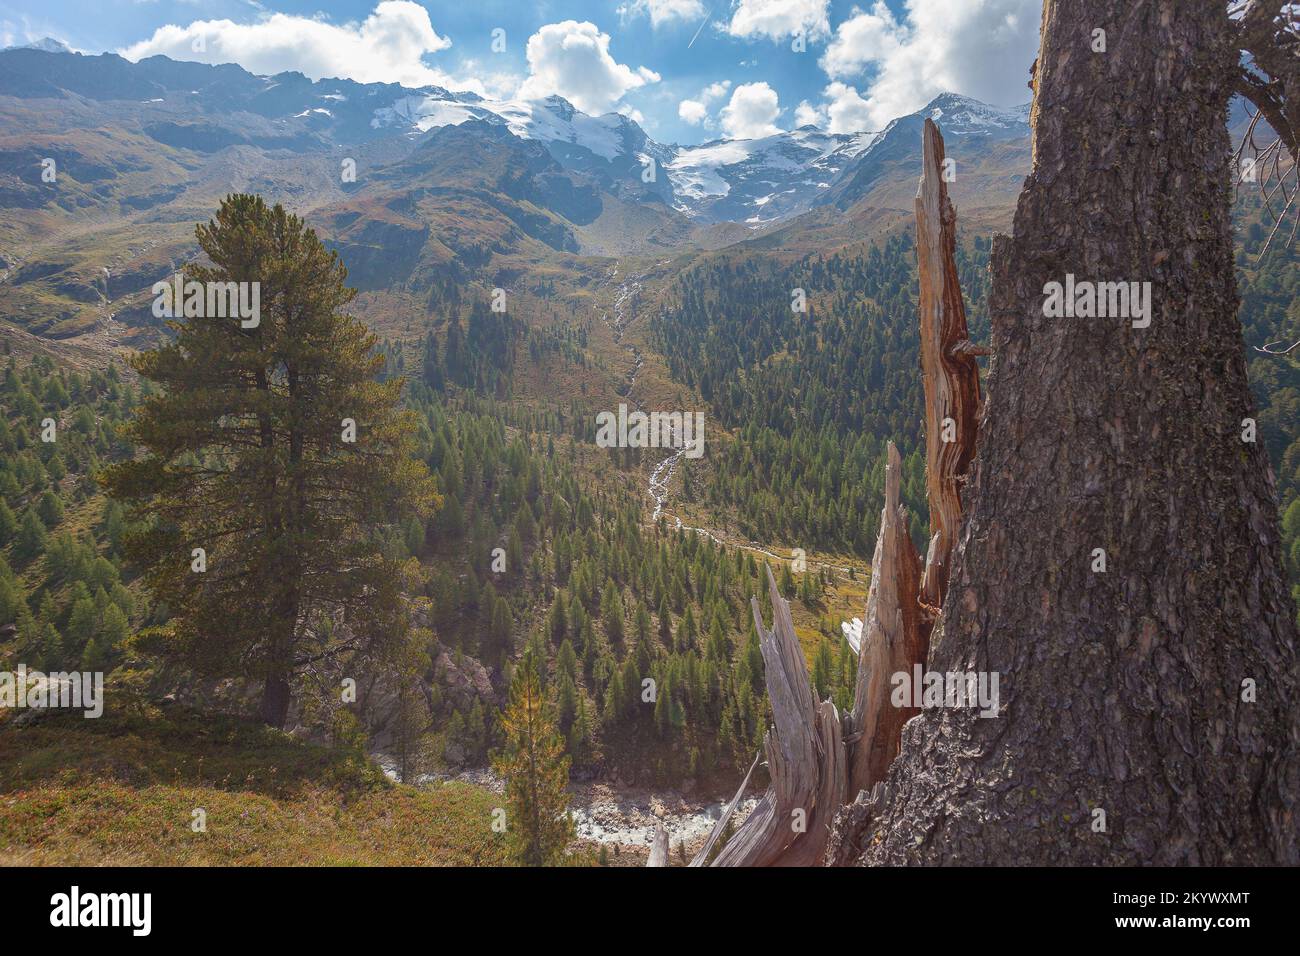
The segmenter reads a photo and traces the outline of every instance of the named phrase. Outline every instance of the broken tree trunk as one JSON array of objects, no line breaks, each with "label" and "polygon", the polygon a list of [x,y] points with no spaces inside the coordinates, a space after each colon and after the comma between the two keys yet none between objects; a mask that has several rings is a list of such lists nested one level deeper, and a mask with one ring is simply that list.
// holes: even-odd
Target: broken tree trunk
[{"label": "broken tree trunk", "polygon": [[[900,505],[901,457],[892,441],[887,450],[885,499],[860,644],[854,706],[842,728],[829,701],[816,706],[787,609],[768,570],[775,611],[773,632],[765,631],[755,605],[755,616],[763,646],[769,695],[777,721],[776,748],[766,740],[773,784],[745,825],[717,857],[717,865],[811,864],[820,862],[834,816],[846,797],[870,790],[884,778],[899,749],[903,727],[920,709],[891,699],[892,676],[926,663],[932,621],[939,613],[947,583],[948,563],[961,522],[961,489],[974,454],[980,398],[976,349],[969,339],[955,260],[955,214],[943,180],[944,146],[937,126],[925,121],[923,173],[916,201],[918,262],[920,277],[920,332],[927,419],[927,487],[933,535],[924,571],[908,530],[907,511]],[[702,865],[745,790],[744,784],[692,865]],[[789,831],[801,807],[809,830],[802,840]]]},{"label": "broken tree trunk", "polygon": [[849,796],[869,788],[884,775],[898,750],[902,725],[918,711],[913,707],[895,707],[890,698],[890,675],[901,671],[910,674],[914,664],[926,662],[929,626],[923,619],[917,598],[920,576],[920,559],[908,532],[907,512],[899,503],[901,460],[894,443],[888,445],[885,485],[885,501],[877,544],[872,562],[872,573],[861,640],[853,710],[846,725],[851,756],[849,760]]},{"label": "broken tree trunk", "polygon": [[656,824],[655,831],[646,865],[648,867],[668,867],[669,846],[668,835],[662,824]]},{"label": "broken tree trunk", "polygon": [[[821,863],[832,821],[847,795],[846,763],[839,714],[831,701],[815,702],[804,657],[788,609],[769,567],[767,575],[774,618],[771,631],[764,626],[757,598],[751,602],[765,667],[766,682],[775,726],[765,737],[764,745],[771,782],[764,797],[715,858],[713,866],[809,866]],[[714,828],[719,833],[729,813]]]},{"label": "broken tree trunk", "polygon": [[926,411],[927,457],[926,481],[932,535],[921,585],[921,600],[936,617],[946,591],[951,553],[961,524],[961,492],[975,451],[980,400],[979,371],[975,356],[984,352],[974,346],[968,336],[965,310],[955,262],[956,215],[944,180],[944,142],[938,127],[928,118],[924,122],[922,175],[916,198],[916,241],[920,294],[920,347]]},{"label": "broken tree trunk", "polygon": [[690,862],[689,867],[701,867],[708,864],[710,854],[727,827],[746,791],[750,780],[761,759],[762,755],[761,750],[756,756],[735,795],[715,825],[704,845]]},{"label": "broken tree trunk", "polygon": [[[1235,280],[1226,110],[1240,58],[1225,5],[1171,0],[1045,0],[1033,111],[1034,166],[1019,200],[1013,237],[994,240],[989,311],[994,354],[962,537],[951,561],[948,595],[927,664],[932,671],[1002,675],[1000,705],[992,720],[970,707],[929,708],[909,724],[878,798],[865,806],[856,861],[864,864],[1025,865],[1259,865],[1300,863],[1300,670],[1295,612],[1282,567],[1276,501],[1265,445],[1243,439],[1243,421],[1256,416],[1247,378]],[[1104,318],[1070,318],[1048,307],[1049,289],[1078,279],[1086,297],[1102,282],[1134,290]],[[1111,35],[1107,52],[1092,52],[1089,38],[1104,29]]]},{"label": "broken tree trunk", "polygon": [[[974,346],[969,337],[955,259],[955,214],[944,180],[944,143],[938,127],[929,118],[924,123],[922,175],[916,199],[917,252],[920,293],[920,342],[927,425],[927,490],[932,534],[923,571],[908,531],[907,514],[898,501],[901,463],[896,447],[890,442],[886,471],[886,499],[875,554],[860,649],[853,711],[845,724],[849,752],[849,793],[863,799],[884,779],[900,748],[903,726],[921,711],[913,705],[900,706],[890,695],[893,674],[912,674],[915,667],[926,665],[933,623],[939,617],[947,587],[950,557],[957,541],[962,515],[961,491],[974,457],[980,401],[979,370],[974,356],[987,352]],[[831,855],[842,863],[842,847]]]}]

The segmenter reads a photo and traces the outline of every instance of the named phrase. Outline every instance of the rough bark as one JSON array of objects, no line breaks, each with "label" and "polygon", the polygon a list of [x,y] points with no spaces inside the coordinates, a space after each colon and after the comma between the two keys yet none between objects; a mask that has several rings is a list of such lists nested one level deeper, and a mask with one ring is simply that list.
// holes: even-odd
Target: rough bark
[{"label": "rough bark", "polygon": [[932,119],[924,120],[922,174],[915,204],[919,288],[920,352],[926,411],[927,460],[926,482],[932,536],[922,579],[921,600],[936,615],[946,589],[950,558],[960,526],[962,510],[961,491],[975,453],[980,398],[979,369],[975,356],[981,352],[970,340],[955,258],[956,217],[942,173],[945,158],[943,137]]},{"label": "rough bark", "polygon": [[[765,737],[764,746],[771,783],[763,798],[715,858],[712,866],[809,866],[821,863],[833,818],[843,804],[847,791],[846,761],[839,714],[831,701],[815,702],[803,654],[788,609],[769,567],[767,575],[774,618],[770,631],[763,623],[757,598],[752,599],[752,608],[759,637],[774,725]],[[714,834],[720,833],[729,812],[715,827]]]},{"label": "rough bark", "polygon": [[282,674],[277,673],[269,676],[265,679],[257,718],[263,723],[277,729],[284,729],[291,700],[291,688],[288,679]]},{"label": "rough bark", "polygon": [[915,663],[925,662],[929,629],[917,600],[920,577],[920,560],[908,531],[907,511],[899,504],[901,459],[892,441],[887,450],[885,502],[873,561],[857,671],[854,706],[845,729],[850,750],[848,795],[856,794],[881,780],[898,751],[900,734],[904,723],[918,712],[914,707],[895,707],[890,698],[890,675],[902,671],[910,674]]},{"label": "rough bark", "polygon": [[[1300,862],[1295,814],[1300,778],[1295,612],[1281,573],[1275,496],[1263,447],[1242,441],[1242,420],[1254,416],[1245,370],[1233,266],[1226,108],[1238,63],[1224,4],[1208,0],[1045,0],[1032,118],[1034,165],[1017,207],[1013,238],[995,241],[990,309],[994,353],[966,521],[950,572],[948,594],[930,643],[930,669],[999,672],[1001,713],[990,720],[962,707],[927,710],[904,729],[902,748],[881,787],[854,806],[831,849],[860,848],[857,862],[873,864],[1259,864]],[[1044,286],[1071,273],[1080,280],[1150,282],[1153,316],[1145,329],[1123,318],[1049,318],[1044,315]],[[1093,29],[1107,30],[1108,52],[1090,51]],[[1256,701],[1243,700],[1244,681],[1256,682]],[[1094,571],[1097,548],[1106,550],[1106,571]]]}]

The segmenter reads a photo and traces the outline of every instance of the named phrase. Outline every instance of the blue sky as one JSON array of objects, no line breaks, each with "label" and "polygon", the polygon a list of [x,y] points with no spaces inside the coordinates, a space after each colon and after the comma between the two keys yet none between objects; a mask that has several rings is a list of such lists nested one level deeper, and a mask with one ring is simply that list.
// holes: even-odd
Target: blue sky
[{"label": "blue sky", "polygon": [[438,84],[501,98],[561,94],[589,113],[617,111],[632,115],[660,142],[695,143],[724,136],[754,136],[811,122],[836,132],[878,129],[895,116],[916,110],[940,91],[960,92],[1002,106],[1027,102],[1026,77],[1036,51],[1041,0],[548,0],[530,3],[519,0],[162,0],[0,0],[0,45],[18,44],[49,35],[89,54],[112,50],[132,58],[158,53],[207,62],[236,62],[259,74],[295,68],[312,76],[344,75],[359,80]]}]

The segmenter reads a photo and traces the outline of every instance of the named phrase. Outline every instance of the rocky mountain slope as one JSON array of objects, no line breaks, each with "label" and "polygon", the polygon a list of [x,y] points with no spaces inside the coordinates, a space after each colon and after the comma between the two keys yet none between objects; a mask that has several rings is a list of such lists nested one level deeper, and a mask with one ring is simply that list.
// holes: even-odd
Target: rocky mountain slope
[{"label": "rocky mountain slope", "polygon": [[842,211],[857,207],[909,209],[916,176],[910,165],[924,115],[942,115],[951,147],[985,201],[1006,212],[1028,164],[1028,133],[1023,110],[1002,110],[949,94],[881,131],[846,135],[805,127],[757,140],[721,140],[689,147],[654,142],[634,120],[616,113],[589,117],[558,96],[538,101],[490,101],[470,93],[333,79],[314,82],[295,72],[263,78],[233,65],[213,66],[152,57],[133,63],[113,54],[88,56],[40,45],[0,51],[0,308],[7,321],[42,336],[59,338],[148,327],[147,289],[193,256],[192,230],[229,191],[254,190],[304,215],[345,255],[359,288],[424,300],[432,287],[469,278],[506,284],[539,271],[574,272],[574,257],[653,255],[724,245],[812,215],[810,222],[846,222]]}]

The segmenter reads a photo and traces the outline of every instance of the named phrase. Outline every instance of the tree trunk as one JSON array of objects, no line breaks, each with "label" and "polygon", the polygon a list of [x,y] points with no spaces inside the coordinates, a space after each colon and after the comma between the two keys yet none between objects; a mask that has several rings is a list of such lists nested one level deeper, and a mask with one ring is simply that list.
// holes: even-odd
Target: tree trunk
[{"label": "tree trunk", "polygon": [[[842,738],[840,716],[831,700],[816,703],[800,643],[794,629],[788,604],[782,597],[770,568],[765,566],[773,614],[773,627],[769,630],[763,623],[757,597],[750,599],[760,643],[774,726],[765,737],[764,746],[771,783],[763,798],[710,864],[719,867],[756,866],[813,866],[822,861],[834,819],[847,797],[846,755]],[[692,865],[702,865],[739,802],[749,780],[748,776]]]},{"label": "tree trunk", "polygon": [[261,722],[278,729],[283,729],[285,725],[291,698],[290,684],[286,676],[279,674],[272,674],[265,679],[258,717]]},{"label": "tree trunk", "polygon": [[976,448],[980,397],[977,355],[982,351],[971,344],[955,258],[956,217],[944,179],[944,142],[937,126],[929,117],[924,122],[921,182],[916,199],[917,252],[919,285],[919,337],[925,399],[927,438],[926,482],[932,535],[921,585],[921,599],[932,622],[946,591],[949,564],[962,516],[961,486],[965,483]]},{"label": "tree trunk", "polygon": [[646,866],[659,868],[669,866],[669,847],[668,834],[662,824],[656,824],[655,831],[647,860]]},{"label": "tree trunk", "polygon": [[[1000,674],[1000,714],[985,720],[975,708],[929,708],[904,728],[902,748],[883,785],[843,816],[831,854],[865,863],[1026,864],[1248,864],[1300,862],[1295,815],[1300,779],[1295,613],[1281,573],[1274,489],[1263,447],[1243,441],[1242,420],[1253,416],[1238,319],[1229,206],[1229,143],[1224,119],[1237,61],[1224,4],[1216,0],[1045,0],[1033,113],[1034,166],[1020,199],[1012,238],[995,241],[991,301],[993,361],[966,521],[950,571],[948,593],[930,642],[930,669]],[[1046,283],[1067,283],[1067,273],[1080,282],[1151,282],[1150,319],[1046,317]],[[1106,30],[1106,52],[1094,52],[1095,30]]]},{"label": "tree trunk", "polygon": [[883,778],[898,751],[902,726],[919,711],[911,707],[895,707],[891,698],[891,675],[900,672],[911,674],[913,665],[926,659],[929,623],[924,621],[918,601],[920,561],[908,530],[907,512],[899,502],[901,459],[892,441],[887,449],[885,502],[876,549],[874,553],[856,677],[854,706],[845,727],[849,751],[849,796],[869,788]]}]

